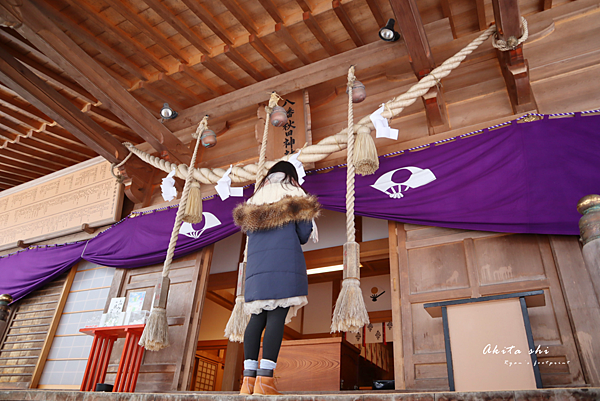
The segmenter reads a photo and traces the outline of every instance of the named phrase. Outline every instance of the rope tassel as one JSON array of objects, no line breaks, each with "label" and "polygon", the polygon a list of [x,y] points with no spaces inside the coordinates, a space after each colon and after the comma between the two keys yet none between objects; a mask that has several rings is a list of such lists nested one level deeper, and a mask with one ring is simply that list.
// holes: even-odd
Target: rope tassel
[{"label": "rope tassel", "polygon": [[[155,288],[153,304],[153,308],[151,312],[139,342],[138,344],[148,350],[153,351],[157,351],[170,346],[168,335],[168,324],[166,310],[170,284],[169,273],[175,250],[177,240],[183,219],[193,179],[194,166],[200,141],[198,139],[191,160],[182,195],[176,216],[163,267],[161,278]],[[205,116],[199,125],[198,131],[202,132],[206,129],[208,116]]]},{"label": "rope tassel", "polygon": [[346,208],[346,227],[347,241],[344,245],[344,278],[341,289],[332,318],[331,332],[345,331],[356,332],[363,326],[370,322],[360,287],[360,257],[359,244],[355,242],[354,208],[355,188],[355,168],[352,162],[354,149],[354,135],[352,97],[352,87],[350,83],[354,78],[354,66],[351,66],[348,73],[349,88],[348,93],[349,98],[348,115],[347,175]]},{"label": "rope tassel", "polygon": [[374,174],[379,167],[379,160],[376,147],[372,136],[370,135],[371,129],[365,126],[361,126],[358,130],[356,139],[354,157],[354,162],[356,173],[364,176]]}]

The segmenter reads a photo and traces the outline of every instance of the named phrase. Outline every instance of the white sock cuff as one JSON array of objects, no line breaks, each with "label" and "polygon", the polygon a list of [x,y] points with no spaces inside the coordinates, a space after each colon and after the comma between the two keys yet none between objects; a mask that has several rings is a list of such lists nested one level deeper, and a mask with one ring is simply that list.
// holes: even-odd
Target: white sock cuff
[{"label": "white sock cuff", "polygon": [[247,370],[257,370],[258,368],[258,362],[259,361],[247,359],[249,360],[244,360],[244,369]]},{"label": "white sock cuff", "polygon": [[265,359],[261,359],[260,362],[260,369],[264,369],[273,370],[276,368],[277,363],[270,360]]}]

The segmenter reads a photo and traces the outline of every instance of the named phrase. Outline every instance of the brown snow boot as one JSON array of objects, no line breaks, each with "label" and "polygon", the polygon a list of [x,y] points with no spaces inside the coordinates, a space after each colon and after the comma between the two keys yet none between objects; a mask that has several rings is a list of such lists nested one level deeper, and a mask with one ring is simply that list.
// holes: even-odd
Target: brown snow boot
[{"label": "brown snow boot", "polygon": [[244,370],[243,373],[243,380],[240,392],[240,395],[252,395],[254,391],[255,384],[257,371],[255,370]]},{"label": "brown snow boot", "polygon": [[273,370],[263,369],[258,369],[257,374],[253,395],[267,395],[265,396],[273,395],[281,395],[281,393],[277,391],[274,381],[273,374]]}]

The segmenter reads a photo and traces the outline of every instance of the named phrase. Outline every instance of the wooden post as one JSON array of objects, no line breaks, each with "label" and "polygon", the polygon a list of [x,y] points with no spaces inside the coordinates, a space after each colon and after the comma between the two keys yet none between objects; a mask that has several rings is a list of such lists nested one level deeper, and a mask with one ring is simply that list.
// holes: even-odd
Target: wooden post
[{"label": "wooden post", "polygon": [[580,220],[579,224],[583,246],[582,251],[585,263],[589,272],[598,299],[600,299],[600,195],[589,195],[584,197],[578,202],[577,209],[583,216]]},{"label": "wooden post", "polygon": [[8,317],[10,313],[10,309],[8,306],[14,299],[8,294],[2,294],[0,297],[0,339],[1,339],[7,326]]}]

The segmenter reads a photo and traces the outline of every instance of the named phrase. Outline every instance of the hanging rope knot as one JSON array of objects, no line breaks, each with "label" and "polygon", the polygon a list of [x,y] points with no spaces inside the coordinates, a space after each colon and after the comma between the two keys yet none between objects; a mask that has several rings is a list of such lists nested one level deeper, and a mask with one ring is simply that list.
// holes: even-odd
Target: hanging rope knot
[{"label": "hanging rope knot", "polygon": [[[111,163],[111,167],[110,171],[113,176],[119,183],[123,183],[123,182],[125,178],[123,175],[119,174],[115,174],[114,170],[119,168],[123,166],[128,160],[132,155],[131,149],[129,149],[129,153],[119,164]],[[126,143],[123,145],[127,144],[131,145],[132,144]]]},{"label": "hanging rope knot", "polygon": [[429,75],[433,77],[436,83],[436,85],[438,88],[443,87],[442,82],[441,84],[441,79],[440,79],[433,74],[433,72],[431,72],[425,76]]},{"label": "hanging rope knot", "polygon": [[526,19],[523,17],[521,17],[522,24],[521,25],[522,35],[518,39],[513,36],[509,37],[506,41],[499,38],[497,29],[492,38],[492,43],[493,47],[501,51],[507,51],[516,49],[518,46],[527,40],[529,32],[528,31],[528,25]]},{"label": "hanging rope knot", "polygon": [[348,91],[352,89],[355,81],[356,81],[356,78],[354,74],[355,70],[355,66],[351,65],[348,72],[347,91]]},{"label": "hanging rope knot", "polygon": [[279,104],[277,104],[279,100],[285,100],[280,96],[274,91],[273,91],[270,96],[269,102],[267,106],[265,106],[265,110],[267,113],[267,118],[273,111],[273,109]]},{"label": "hanging rope knot", "polygon": [[204,117],[198,125],[198,126],[194,133],[192,133],[192,137],[195,139],[199,139],[203,132],[207,129],[208,123],[208,115],[205,115]]}]

